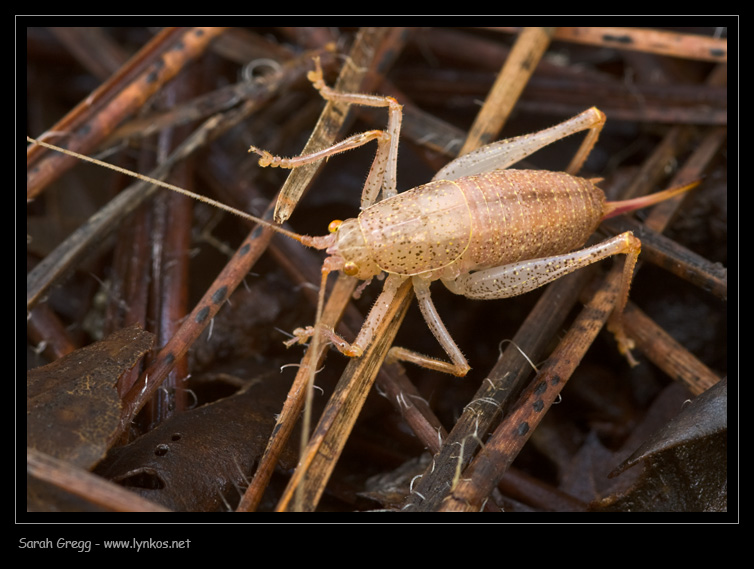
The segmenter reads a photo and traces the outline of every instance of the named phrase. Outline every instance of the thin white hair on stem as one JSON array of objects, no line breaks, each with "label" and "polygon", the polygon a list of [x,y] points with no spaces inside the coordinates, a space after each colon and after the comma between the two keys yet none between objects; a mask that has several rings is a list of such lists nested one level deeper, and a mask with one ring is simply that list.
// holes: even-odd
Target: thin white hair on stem
[{"label": "thin white hair on stem", "polygon": [[475,399],[471,401],[464,407],[464,412],[468,408],[473,404],[477,402],[486,403],[494,406],[500,409],[500,403],[496,400],[490,397],[481,397]]},{"label": "thin white hair on stem", "polygon": [[503,343],[508,342],[513,345],[526,360],[537,374],[539,371],[537,367],[531,360],[527,354],[512,340],[508,339],[505,339],[500,342],[499,347],[499,351],[502,357],[502,347]]},{"label": "thin white hair on stem", "polygon": [[459,442],[453,444],[460,444],[460,451],[457,457],[456,467],[453,479],[451,485],[451,492],[455,489],[457,484],[460,480],[464,461],[465,444],[467,439],[471,438],[477,441],[480,446],[484,446],[484,444],[478,436],[476,430],[478,427],[478,423],[475,428],[475,432],[468,435]]},{"label": "thin white hair on stem", "polygon": [[[423,474],[416,474],[411,480],[409,486],[409,493],[413,494],[414,493],[413,487],[414,481],[418,479],[423,477]],[[417,493],[417,495],[421,496],[421,494]]]},{"label": "thin white hair on stem", "polygon": [[[280,371],[282,374],[283,369],[289,367],[299,367],[302,365],[299,363],[290,363],[286,364],[284,364],[280,367]],[[325,366],[324,365],[313,373],[315,375],[319,373],[324,370]]]},{"label": "thin white hair on stem", "polygon": [[[242,69],[241,75],[244,81],[250,81],[265,80],[274,75],[280,73],[282,65],[273,59],[267,58],[257,58],[244,65]],[[257,69],[263,67],[267,67],[271,69],[271,72],[258,75],[254,74]]]}]

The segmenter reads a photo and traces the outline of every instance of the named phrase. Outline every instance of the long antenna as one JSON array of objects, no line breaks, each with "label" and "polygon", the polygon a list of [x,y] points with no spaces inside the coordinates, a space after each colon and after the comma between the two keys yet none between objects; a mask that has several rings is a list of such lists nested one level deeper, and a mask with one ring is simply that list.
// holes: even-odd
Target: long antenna
[{"label": "long antenna", "polygon": [[244,218],[268,227],[306,245],[314,246],[305,239],[306,237],[284,229],[277,225],[227,205],[223,203],[166,182],[149,177],[127,169],[63,148],[27,136],[27,141],[77,158],[118,172],[158,186],[166,188]]}]

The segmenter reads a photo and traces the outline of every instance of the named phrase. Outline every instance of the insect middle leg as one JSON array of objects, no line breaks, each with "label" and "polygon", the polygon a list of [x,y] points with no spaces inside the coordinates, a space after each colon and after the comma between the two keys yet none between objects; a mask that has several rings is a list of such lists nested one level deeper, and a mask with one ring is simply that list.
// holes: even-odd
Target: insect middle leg
[{"label": "insect middle leg", "polygon": [[420,310],[428,327],[449,357],[452,362],[446,362],[400,347],[392,347],[388,354],[388,360],[396,360],[407,361],[426,368],[451,374],[461,377],[465,376],[471,368],[450,334],[447,330],[431,300],[430,291],[430,281],[418,276],[413,276],[412,283]]},{"label": "insect middle leg", "polygon": [[291,169],[315,162],[347,150],[361,146],[372,140],[377,140],[378,148],[362,192],[361,210],[378,201],[397,194],[397,179],[396,175],[398,147],[402,118],[402,107],[393,97],[339,92],[325,84],[319,58],[314,58],[315,69],[309,72],[307,77],[325,100],[350,103],[363,106],[388,108],[388,123],[386,131],[373,130],[351,136],[327,148],[305,155],[288,158],[274,156],[268,152],[251,146],[249,150],[260,155],[259,165]]}]

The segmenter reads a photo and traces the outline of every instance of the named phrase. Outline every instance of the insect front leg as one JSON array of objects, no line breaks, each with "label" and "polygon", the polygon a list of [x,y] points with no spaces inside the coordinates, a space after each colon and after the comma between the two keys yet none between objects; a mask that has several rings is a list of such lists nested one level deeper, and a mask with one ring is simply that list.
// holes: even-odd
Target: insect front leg
[{"label": "insect front leg", "polygon": [[[373,305],[356,338],[351,344],[338,335],[334,330],[320,327],[319,331],[343,354],[350,357],[359,357],[371,343],[375,332],[387,313],[389,307],[402,283],[405,281],[406,277],[400,275],[390,274],[385,280],[382,291]],[[298,343],[303,343],[313,336],[317,328],[313,326],[309,326],[294,330],[295,339],[285,342],[288,346]]]},{"label": "insect front leg", "polygon": [[382,188],[382,200],[397,194],[397,175],[396,177],[398,148],[402,119],[402,107],[393,97],[339,92],[326,85],[323,79],[322,69],[319,58],[315,58],[315,70],[306,75],[325,100],[344,102],[372,107],[388,107],[387,140],[378,142],[378,149],[362,193],[361,208],[364,209],[377,201]]},{"label": "insect front leg", "polygon": [[491,143],[457,158],[446,165],[434,176],[433,180],[454,180],[467,176],[482,174],[511,166],[540,149],[561,139],[584,130],[588,130],[587,135],[565,171],[571,174],[578,172],[594,146],[603,127],[606,119],[605,115],[594,106],[576,116],[552,127],[533,133]]},{"label": "insect front leg", "polygon": [[328,101],[349,103],[363,106],[388,108],[388,123],[386,131],[373,130],[351,136],[329,147],[312,153],[291,158],[286,158],[275,156],[266,151],[251,146],[249,150],[260,155],[259,165],[291,169],[315,162],[347,150],[361,146],[372,140],[377,140],[378,148],[362,192],[361,206],[362,210],[378,201],[396,195],[397,181],[396,175],[398,147],[402,118],[402,107],[393,97],[338,92],[325,84],[319,58],[314,58],[316,68],[306,75],[324,99]]},{"label": "insect front leg", "polygon": [[617,302],[608,322],[608,330],[613,333],[618,343],[619,351],[624,354],[632,366],[637,364],[630,351],[634,346],[634,342],[625,334],[622,322],[622,314],[627,301],[634,268],[641,248],[641,242],[630,232],[626,232],[591,247],[565,254],[519,262],[478,271],[460,276],[453,280],[443,278],[443,283],[454,293],[474,299],[496,299],[516,296],[535,289],[579,269],[610,256],[618,254],[625,254],[626,258]]}]

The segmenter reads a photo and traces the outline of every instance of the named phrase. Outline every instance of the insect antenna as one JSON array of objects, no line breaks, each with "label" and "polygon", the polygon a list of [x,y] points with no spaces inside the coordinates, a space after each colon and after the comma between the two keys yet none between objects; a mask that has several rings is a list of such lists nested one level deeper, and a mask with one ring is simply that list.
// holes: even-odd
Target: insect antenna
[{"label": "insect antenna", "polygon": [[174,185],[94,158],[41,141],[27,136],[27,141],[77,158],[81,160],[101,166],[132,177],[179,193],[238,216],[270,228],[275,231],[306,245],[319,249],[325,249],[330,245],[332,240],[330,235],[320,237],[303,235],[292,232],[270,222],[232,207],[218,201]]}]

